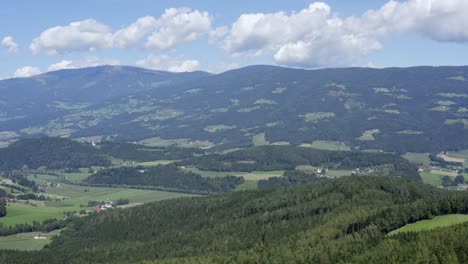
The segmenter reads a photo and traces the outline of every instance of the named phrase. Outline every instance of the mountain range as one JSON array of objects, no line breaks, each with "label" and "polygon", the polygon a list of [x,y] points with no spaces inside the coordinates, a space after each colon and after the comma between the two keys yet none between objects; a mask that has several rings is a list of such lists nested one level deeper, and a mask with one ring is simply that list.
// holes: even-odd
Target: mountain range
[{"label": "mountain range", "polygon": [[7,142],[23,137],[54,136],[97,140],[102,139],[164,143],[198,143],[204,146],[225,149],[250,146],[254,144],[306,144],[318,140],[335,141],[355,149],[399,152],[432,152],[468,148],[468,67],[424,67],[376,69],[368,68],[348,68],[308,70],[259,65],[233,70],[218,74],[203,72],[175,73],[123,66],[104,66],[51,72],[27,78],[0,80],[0,141]]}]

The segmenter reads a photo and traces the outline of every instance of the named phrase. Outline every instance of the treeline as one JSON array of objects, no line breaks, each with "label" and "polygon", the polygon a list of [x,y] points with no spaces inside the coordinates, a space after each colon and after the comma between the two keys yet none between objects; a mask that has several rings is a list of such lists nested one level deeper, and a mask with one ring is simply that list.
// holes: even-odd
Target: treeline
[{"label": "treeline", "polygon": [[111,165],[110,161],[90,145],[82,144],[68,139],[58,138],[36,138],[32,139],[23,139],[15,142],[7,147],[0,150],[0,170],[10,170],[26,168],[35,169],[43,166],[49,169],[74,168],[97,166],[107,166]]},{"label": "treeline", "polygon": [[34,221],[30,224],[17,224],[13,226],[5,226],[0,223],[0,236],[7,236],[20,233],[31,232],[50,232],[54,230],[60,229],[66,226],[70,221],[70,219],[65,220],[53,219],[48,219],[41,222]]},{"label": "treeline", "polygon": [[23,188],[18,186],[4,184],[5,187],[9,187],[23,192],[27,192],[28,191],[27,187],[28,188],[32,190],[33,192],[37,192],[38,188],[38,187],[35,181],[30,180],[26,178],[24,174],[16,172],[4,172],[0,174],[2,177],[10,179],[12,182],[27,188]]},{"label": "treeline", "polygon": [[308,173],[303,171],[295,170],[292,171],[285,171],[282,177],[273,177],[266,179],[259,180],[257,185],[259,189],[266,189],[273,188],[286,187],[294,185],[298,185],[317,182],[325,179],[313,173]]},{"label": "treeline", "polygon": [[193,157],[196,154],[203,154],[202,150],[194,148],[184,148],[170,147],[166,148],[148,147],[136,144],[116,142],[104,142],[95,147],[90,144],[80,143],[69,139],[59,138],[33,138],[20,140],[3,149],[0,149],[0,171],[17,170],[25,168],[30,169],[36,169],[40,167],[45,167],[48,169],[66,169],[67,172],[75,172],[77,168],[81,168],[95,166],[107,167],[111,165],[110,156],[125,160],[141,162],[159,160],[179,160]]},{"label": "treeline", "polygon": [[137,161],[141,162],[159,160],[178,160],[193,157],[194,154],[203,154],[202,150],[194,148],[186,148],[170,147],[164,148],[152,147],[148,147],[136,144],[129,143],[115,142],[110,142],[106,141],[99,144],[99,148],[101,153],[118,158],[125,160]]},{"label": "treeline", "polygon": [[215,154],[192,158],[176,163],[179,165],[194,165],[201,170],[224,171],[244,171],[267,170],[294,170],[297,166],[302,165],[320,166],[329,168],[348,169],[363,168],[384,165],[392,165],[388,175],[397,176],[420,180],[420,177],[415,166],[403,158],[397,155],[384,153],[374,153],[351,151],[330,151],[299,147],[289,146],[262,146],[231,152],[227,154]]},{"label": "treeline", "polygon": [[403,263],[468,263],[468,224],[439,229],[432,232],[386,236],[389,232],[407,224],[438,215],[457,213],[468,213],[468,193],[448,191],[398,177],[353,176],[286,188],[239,192],[199,198],[184,198],[153,203],[122,210],[111,210],[81,218],[74,219],[49,246],[38,252],[0,251],[0,261],[7,263],[134,263],[138,262],[155,263]]},{"label": "treeline", "polygon": [[86,179],[86,183],[97,185],[114,185],[137,186],[159,186],[170,190],[194,193],[217,193],[231,191],[244,182],[244,178],[235,176],[217,177],[203,177],[195,173],[183,171],[173,164],[167,165],[160,165],[152,167],[125,167],[106,169],[101,170]]}]

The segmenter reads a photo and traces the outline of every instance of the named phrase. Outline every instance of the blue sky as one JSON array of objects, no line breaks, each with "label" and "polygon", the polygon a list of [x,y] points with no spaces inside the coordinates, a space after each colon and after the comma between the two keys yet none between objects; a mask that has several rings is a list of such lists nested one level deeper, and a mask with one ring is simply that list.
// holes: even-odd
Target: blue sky
[{"label": "blue sky", "polygon": [[320,2],[297,0],[216,1],[212,0],[184,1],[115,1],[107,0],[57,1],[45,0],[41,1],[5,0],[0,5],[0,78],[24,77],[52,70],[110,64],[130,65],[162,70],[181,71],[203,70],[217,72],[253,64],[272,64],[292,67],[313,68],[358,66],[375,67],[430,65],[465,65],[468,58],[468,0],[415,0],[399,1],[369,0],[349,1],[327,0]]}]

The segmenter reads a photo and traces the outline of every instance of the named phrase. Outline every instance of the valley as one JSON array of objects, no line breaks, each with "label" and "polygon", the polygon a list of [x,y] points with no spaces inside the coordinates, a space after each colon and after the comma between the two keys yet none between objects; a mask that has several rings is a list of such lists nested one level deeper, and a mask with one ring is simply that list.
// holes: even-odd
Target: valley
[{"label": "valley", "polygon": [[[37,90],[24,100],[3,100],[1,105],[0,162],[0,262],[17,263],[60,263],[73,259],[72,263],[212,263],[252,263],[267,258],[274,263],[305,262],[335,263],[345,258],[354,263],[386,263],[395,259],[383,249],[392,246],[398,259],[420,260],[405,249],[410,242],[412,248],[449,249],[443,240],[460,241],[457,250],[462,250],[466,232],[468,173],[468,134],[463,122],[466,102],[464,80],[450,78],[465,67],[429,67],[377,69],[356,68],[323,70],[304,70],[267,66],[253,66],[218,74],[200,72],[177,74],[145,70],[131,67],[104,66],[75,70],[63,70],[25,79],[0,81],[0,89],[9,89],[8,99],[15,95],[11,87],[28,85]],[[93,95],[79,96],[76,91],[98,85],[103,88]],[[414,82],[408,76],[432,79],[426,83]],[[43,84],[60,92],[51,96]],[[90,74],[97,76],[92,83],[85,81]],[[66,83],[78,90],[63,89]]]}]

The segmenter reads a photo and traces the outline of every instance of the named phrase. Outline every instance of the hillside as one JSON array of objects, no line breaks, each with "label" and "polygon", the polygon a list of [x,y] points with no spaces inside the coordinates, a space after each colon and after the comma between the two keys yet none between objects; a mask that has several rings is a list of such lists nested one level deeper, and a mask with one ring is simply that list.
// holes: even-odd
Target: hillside
[{"label": "hillside", "polygon": [[384,236],[389,232],[407,224],[438,215],[457,213],[468,213],[468,197],[466,192],[453,192],[439,189],[413,181],[399,178],[377,177],[347,177],[318,183],[289,188],[257,191],[237,192],[201,198],[185,198],[160,202],[122,210],[112,210],[76,219],[46,248],[38,252],[0,251],[0,261],[6,263],[131,263],[182,263],[402,263],[427,263],[433,261],[440,263],[465,263],[468,259],[467,243],[468,225],[457,225],[428,232],[403,234],[391,236]]},{"label": "hillside", "polygon": [[7,142],[24,136],[39,135],[135,140],[151,139],[144,141],[152,144],[201,143],[223,149],[242,146],[251,146],[253,141],[261,139],[261,144],[292,144],[311,143],[316,140],[338,141],[358,149],[378,149],[400,153],[411,152],[433,152],[468,148],[468,67],[424,67],[373,69],[367,68],[353,68],[310,70],[294,69],[271,66],[251,66],[218,74],[211,74],[200,72],[180,74],[145,70],[140,68],[105,66],[75,70],[65,70],[43,74],[32,78],[14,79],[0,81],[0,140]]}]

